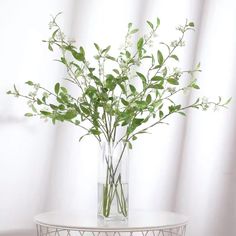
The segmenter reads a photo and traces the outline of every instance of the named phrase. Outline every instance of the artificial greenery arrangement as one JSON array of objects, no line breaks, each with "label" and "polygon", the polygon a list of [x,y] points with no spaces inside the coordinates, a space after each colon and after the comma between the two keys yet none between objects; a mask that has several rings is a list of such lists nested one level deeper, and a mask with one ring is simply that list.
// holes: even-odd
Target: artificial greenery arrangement
[{"label": "artificial greenery arrangement", "polygon": [[[200,69],[199,63],[193,70],[183,70],[177,67],[179,59],[175,51],[185,45],[184,39],[186,32],[194,30],[194,23],[186,21],[184,25],[178,27],[179,38],[169,43],[159,42],[155,49],[156,35],[160,22],[159,18],[154,22],[147,21],[149,33],[143,36],[139,36],[135,45],[130,44],[139,30],[134,28],[132,23],[128,23],[128,29],[123,46],[117,55],[110,54],[111,46],[102,49],[98,44],[94,43],[96,52],[93,63],[88,61],[83,47],[77,48],[74,42],[67,40],[57,21],[58,14],[49,24],[52,31],[50,39],[45,41],[48,45],[48,49],[52,51],[58,48],[62,54],[58,60],[67,69],[67,76],[65,80],[77,87],[77,92],[74,96],[67,88],[59,83],[55,84],[54,89],[50,90],[30,80],[25,83],[33,89],[29,94],[22,94],[16,87],[7,93],[26,99],[32,111],[24,115],[29,117],[36,116],[52,120],[53,124],[66,121],[84,129],[85,133],[80,140],[87,135],[93,135],[100,144],[106,143],[104,152],[105,168],[104,180],[101,186],[100,193],[101,203],[99,207],[99,214],[106,218],[110,218],[115,211],[126,219],[128,212],[126,181],[122,178],[121,163],[125,156],[125,151],[132,148],[132,143],[137,139],[139,135],[147,132],[156,125],[164,123],[168,117],[176,114],[185,115],[185,111],[190,108],[206,110],[210,107],[225,107],[230,100],[223,102],[221,98],[216,101],[209,101],[205,98],[199,98],[190,104],[184,106],[178,102],[176,98],[187,90],[199,89],[195,75]],[[115,154],[115,150],[119,145],[119,151]]]}]

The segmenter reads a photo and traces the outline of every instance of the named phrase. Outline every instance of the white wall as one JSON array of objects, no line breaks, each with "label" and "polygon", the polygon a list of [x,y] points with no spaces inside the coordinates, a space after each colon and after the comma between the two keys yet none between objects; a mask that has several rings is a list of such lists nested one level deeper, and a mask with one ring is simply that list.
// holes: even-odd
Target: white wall
[{"label": "white wall", "polygon": [[64,16],[62,20],[62,24],[67,27],[71,20],[70,12],[73,1],[10,1],[0,1],[1,54],[0,61],[1,66],[0,87],[0,178],[0,231],[29,228],[33,227],[32,218],[33,215],[45,209],[46,193],[49,177],[49,171],[52,164],[50,159],[54,156],[55,130],[56,128],[49,124],[44,123],[36,119],[27,119],[22,115],[27,111],[27,107],[24,102],[6,95],[6,91],[12,88],[14,82],[19,88],[24,89],[24,82],[30,80],[34,80],[47,85],[51,85],[57,80],[62,78],[64,72],[59,65],[52,61],[53,57],[47,50],[47,46],[42,43],[42,39],[48,38],[48,23],[50,19],[50,14],[54,14],[62,10],[65,12]]}]

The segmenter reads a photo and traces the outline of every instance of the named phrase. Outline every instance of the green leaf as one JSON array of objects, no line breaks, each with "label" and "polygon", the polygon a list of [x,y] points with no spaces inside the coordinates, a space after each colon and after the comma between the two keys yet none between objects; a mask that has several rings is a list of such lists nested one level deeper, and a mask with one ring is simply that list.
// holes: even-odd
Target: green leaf
[{"label": "green leaf", "polygon": [[19,93],[18,89],[17,89],[15,84],[13,85],[15,93],[19,95]]},{"label": "green leaf", "polygon": [[150,27],[151,29],[155,29],[154,28],[153,24],[149,21],[147,21],[147,23]]},{"label": "green leaf", "polygon": [[192,84],[192,87],[195,89],[200,89],[200,87],[196,84]]},{"label": "green leaf", "polygon": [[60,89],[60,83],[56,83],[54,87],[54,90],[56,94],[58,94]]},{"label": "green leaf", "polygon": [[46,99],[48,99],[44,96],[43,95],[42,100],[45,104],[46,103]]},{"label": "green leaf", "polygon": [[77,114],[76,110],[69,110],[65,113],[64,118],[64,119],[69,120],[70,120],[76,117],[77,115]]},{"label": "green leaf", "polygon": [[61,91],[66,94],[68,93],[67,89],[64,87],[60,87]]},{"label": "green leaf", "polygon": [[110,74],[109,74],[105,77],[107,77],[106,82],[106,88],[107,88],[111,91],[113,91],[114,90],[116,86],[116,82],[114,76]]},{"label": "green leaf", "polygon": [[175,110],[175,106],[172,105],[168,107],[169,111],[169,113],[173,113]]},{"label": "green leaf", "polygon": [[80,125],[80,121],[79,120],[75,120],[75,125]]},{"label": "green leaf", "polygon": [[162,71],[163,76],[165,77],[167,74],[167,67],[164,67],[164,69]]},{"label": "green leaf", "polygon": [[142,36],[138,41],[137,44],[137,49],[140,50],[142,48],[144,40]]},{"label": "green leaf", "polygon": [[121,99],[121,103],[122,101],[123,105],[128,106],[129,104],[129,102],[122,98]]},{"label": "green leaf", "polygon": [[148,86],[150,87],[148,88],[160,89],[164,89],[163,85],[161,84],[152,84]]},{"label": "green leaf", "polygon": [[130,58],[131,56],[130,52],[126,50],[126,52],[125,53],[127,58]]},{"label": "green leaf", "polygon": [[132,123],[128,128],[127,130],[128,134],[131,134],[137,127],[141,125],[144,120],[145,119],[139,118],[134,118],[132,121]]},{"label": "green leaf", "polygon": [[168,77],[167,82],[173,85],[179,85],[179,84],[178,80],[177,80],[173,78],[169,78]]},{"label": "green leaf", "polygon": [[114,72],[119,75],[120,74],[118,70],[117,69],[113,69]]},{"label": "green leaf", "polygon": [[175,108],[175,110],[179,110],[181,107],[181,105],[176,105]]},{"label": "green leaf", "polygon": [[157,22],[157,27],[159,27],[160,23],[160,19],[158,18],[157,17],[156,24]]},{"label": "green leaf", "polygon": [[188,25],[191,27],[194,27],[194,22],[190,22]]},{"label": "green leaf", "polygon": [[24,116],[28,117],[32,117],[34,115],[31,113],[25,113]]},{"label": "green leaf", "polygon": [[110,50],[111,46],[110,45],[107,47],[103,50],[102,50],[101,54],[106,53]]},{"label": "green leaf", "polygon": [[51,113],[47,111],[41,110],[40,113],[46,116],[50,116],[51,114]]},{"label": "green leaf", "polygon": [[140,30],[136,29],[134,29],[130,31],[130,34],[134,34],[138,32]]},{"label": "green leaf", "polygon": [[52,34],[52,38],[55,38],[56,34],[59,30],[58,28],[57,30],[55,30]]},{"label": "green leaf", "polygon": [[53,49],[50,42],[49,44],[48,42],[48,49],[51,51],[53,51]]},{"label": "green leaf", "polygon": [[71,51],[77,48],[71,44],[68,45],[64,46],[63,47],[63,48],[71,52],[73,52]]},{"label": "green leaf", "polygon": [[79,61],[84,61],[85,59],[84,54],[82,53],[78,53],[77,51],[73,50],[71,50],[71,52],[74,58]]},{"label": "green leaf", "polygon": [[143,110],[144,109],[148,106],[147,105],[146,101],[136,101],[135,103],[137,104],[138,108]]},{"label": "green leaf", "polygon": [[160,50],[158,50],[157,55],[159,65],[162,65],[163,63],[163,59],[164,61],[163,56]]},{"label": "green leaf", "polygon": [[231,97],[222,105],[226,105],[230,103],[232,99],[232,97]]},{"label": "green leaf", "polygon": [[132,85],[130,84],[129,86],[132,93],[135,93],[136,92],[136,88]]},{"label": "green leaf", "polygon": [[94,44],[95,48],[99,51],[100,49],[99,45],[95,43]]},{"label": "green leaf", "polygon": [[169,113],[171,113],[179,111],[181,109],[181,105],[172,105],[168,107],[169,111]]},{"label": "green leaf", "polygon": [[158,69],[162,66],[159,65],[157,65],[152,68],[153,69]]},{"label": "green leaf", "polygon": [[90,132],[94,135],[100,135],[101,133],[99,130],[95,129],[91,128],[93,129],[90,129]]},{"label": "green leaf", "polygon": [[107,55],[106,58],[113,61],[117,61],[116,60],[114,57]]},{"label": "green leaf", "polygon": [[163,81],[165,79],[163,77],[159,76],[155,76],[151,78],[151,81]]},{"label": "green leaf", "polygon": [[91,98],[93,98],[94,94],[96,94],[97,90],[96,88],[92,86],[88,86],[85,92],[85,94],[86,94]]},{"label": "green leaf", "polygon": [[185,116],[187,115],[183,112],[179,112],[177,113],[182,115]]},{"label": "green leaf", "polygon": [[34,105],[32,105],[31,108],[33,112],[37,113],[37,111]]},{"label": "green leaf", "polygon": [[122,122],[121,126],[126,126],[129,122],[129,120],[124,120],[126,121]]},{"label": "green leaf", "polygon": [[160,110],[159,113],[159,118],[161,119],[164,115],[163,111]]},{"label": "green leaf", "polygon": [[80,107],[82,111],[85,115],[89,115],[90,113],[89,108],[88,110],[85,106],[81,105],[80,106]]},{"label": "green leaf", "polygon": [[61,62],[66,65],[67,63],[65,58],[63,57],[61,57]]},{"label": "green leaf", "polygon": [[93,75],[89,74],[88,76],[92,79],[94,80],[95,84],[99,86],[103,86],[103,85],[100,79],[97,77]]},{"label": "green leaf", "polygon": [[131,23],[132,22],[128,23],[128,29],[130,29],[131,28],[133,24]]},{"label": "green leaf", "polygon": [[146,98],[146,103],[149,104],[151,103],[152,99],[151,95],[149,93]]},{"label": "green leaf", "polygon": [[122,91],[125,95],[127,94],[125,86],[121,83],[118,83],[118,84]]},{"label": "green leaf", "polygon": [[40,105],[44,103],[39,99],[37,97],[37,104]]},{"label": "green leaf", "polygon": [[195,69],[198,70],[199,70],[201,66],[200,62],[196,65]]},{"label": "green leaf", "polygon": [[96,70],[94,69],[96,68],[92,68],[90,67],[88,68],[90,73],[91,73]]},{"label": "green leaf", "polygon": [[146,78],[142,73],[138,72],[135,73],[141,78],[144,88],[146,86],[147,82],[146,83]]},{"label": "green leaf", "polygon": [[134,124],[139,126],[140,125],[141,125],[144,120],[143,118],[134,118],[133,121]]},{"label": "green leaf", "polygon": [[81,54],[85,55],[85,52],[82,46],[81,45],[79,49]]},{"label": "green leaf", "polygon": [[142,36],[138,41],[137,44],[137,48],[139,56],[140,58],[142,56],[142,52],[143,44],[144,41]]},{"label": "green leaf", "polygon": [[24,83],[28,85],[31,86],[35,84],[31,81],[28,81]]},{"label": "green leaf", "polygon": [[62,104],[61,103],[58,107],[58,109],[63,110],[65,110],[65,106]]},{"label": "green leaf", "polygon": [[128,142],[128,148],[131,149],[132,149],[132,145],[131,142]]},{"label": "green leaf", "polygon": [[179,58],[175,55],[173,55],[169,56],[177,61],[179,61]]},{"label": "green leaf", "polygon": [[58,108],[59,107],[53,104],[49,104],[49,105],[53,110],[57,110]]}]

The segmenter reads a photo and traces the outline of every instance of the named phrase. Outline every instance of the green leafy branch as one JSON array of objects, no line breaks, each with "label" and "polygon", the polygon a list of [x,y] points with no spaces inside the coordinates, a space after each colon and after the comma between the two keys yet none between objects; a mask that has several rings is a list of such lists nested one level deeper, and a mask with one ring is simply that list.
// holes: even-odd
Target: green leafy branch
[{"label": "green leafy branch", "polygon": [[[134,43],[134,35],[138,33],[138,29],[133,27],[132,23],[128,23],[128,28],[124,43],[117,55],[112,55],[111,45],[103,48],[94,42],[96,53],[94,57],[95,66],[88,60],[83,46],[77,47],[74,41],[67,39],[57,21],[58,13],[49,24],[51,35],[49,39],[42,42],[47,43],[49,51],[59,50],[61,55],[56,61],[60,62],[67,69],[67,76],[65,80],[77,87],[76,96],[72,95],[67,88],[59,83],[55,83],[53,91],[31,81],[25,82],[32,90],[27,94],[21,94],[14,84],[13,90],[7,92],[9,94],[26,99],[31,111],[25,114],[29,117],[34,116],[52,120],[53,124],[66,121],[82,128],[86,132],[80,139],[88,135],[92,135],[100,142],[104,139],[117,145],[121,141],[127,143],[132,149],[132,142],[137,139],[137,135],[145,133],[158,124],[165,123],[166,118],[174,114],[185,115],[185,110],[192,108],[206,110],[210,108],[226,107],[230,100],[224,101],[220,98],[217,102],[209,101],[205,98],[201,98],[189,105],[185,106],[176,102],[176,98],[186,91],[193,89],[200,89],[196,77],[196,73],[201,72],[199,63],[193,70],[185,70],[178,68],[179,58],[176,53],[177,49],[185,46],[184,37],[187,32],[194,29],[194,23],[186,20],[185,24],[176,28],[180,34],[178,39],[168,43],[158,42],[156,35],[161,21],[157,18],[155,22],[147,21],[149,32],[139,37],[136,43]],[[106,73],[106,65],[108,61],[114,65],[113,69]],[[117,131],[121,127],[125,132],[120,138]],[[184,74],[188,74],[187,82],[182,80]],[[143,64],[148,65],[146,70],[142,69]],[[158,44],[157,50],[153,47]]]}]

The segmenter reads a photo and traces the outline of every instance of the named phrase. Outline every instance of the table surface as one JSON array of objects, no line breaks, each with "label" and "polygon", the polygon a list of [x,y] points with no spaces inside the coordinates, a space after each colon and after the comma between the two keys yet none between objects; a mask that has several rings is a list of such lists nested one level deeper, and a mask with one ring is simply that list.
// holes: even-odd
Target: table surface
[{"label": "table surface", "polygon": [[106,221],[99,219],[95,213],[83,212],[78,213],[72,212],[62,212],[56,211],[54,212],[48,212],[35,216],[34,220],[36,224],[50,227],[71,229],[95,231],[129,231],[148,230],[159,229],[182,226],[182,225],[186,225],[188,220],[185,216],[171,212],[166,212],[136,211],[130,212],[128,220],[122,222]]}]

